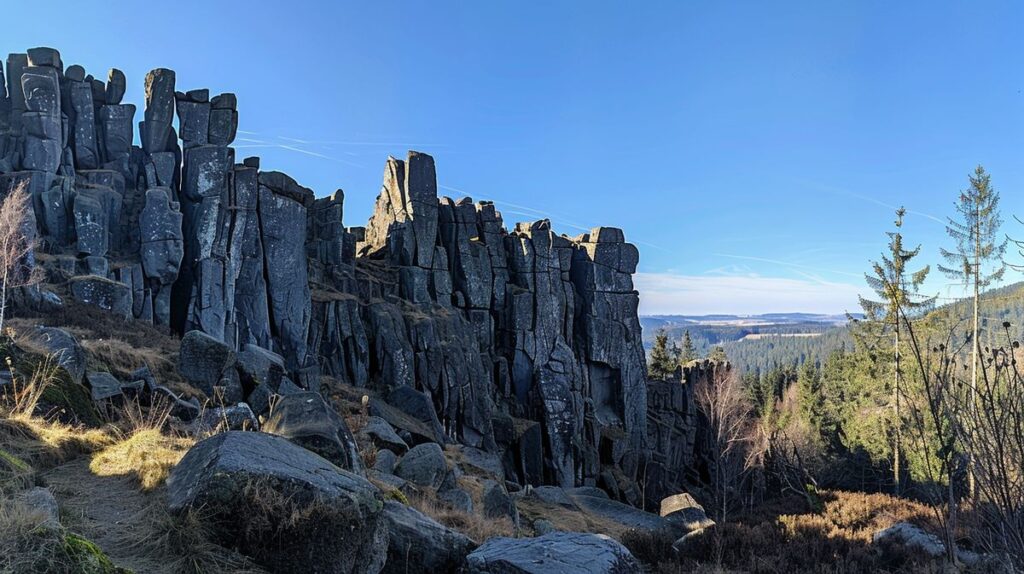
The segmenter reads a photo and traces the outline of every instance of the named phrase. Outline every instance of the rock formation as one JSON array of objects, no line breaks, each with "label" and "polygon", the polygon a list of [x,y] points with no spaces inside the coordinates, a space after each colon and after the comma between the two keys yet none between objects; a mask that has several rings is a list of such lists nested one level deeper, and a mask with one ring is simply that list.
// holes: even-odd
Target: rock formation
[{"label": "rock formation", "polygon": [[[456,442],[497,455],[509,479],[521,484],[598,485],[637,505],[648,462],[673,481],[688,447],[671,441],[686,434],[691,404],[683,388],[648,387],[633,278],[640,255],[617,228],[600,227],[577,237],[556,234],[547,220],[517,224],[509,231],[492,203],[439,197],[434,158],[420,151],[387,160],[375,211],[365,228],[343,226],[343,191],[321,198],[283,173],[261,170],[258,157],[238,161],[231,145],[239,124],[235,94],[210,95],[208,89],[181,90],[171,69],[155,69],[145,76],[145,103],[137,139],[133,131],[136,108],[121,102],[127,82],[123,73],[112,68],[104,81],[76,65],[65,68],[57,50],[40,48],[7,57],[5,82],[0,85],[0,195],[22,182],[28,184],[48,264],[73,277],[71,290],[76,298],[137,320],[168,326],[180,334],[197,330],[239,357],[194,376],[205,391],[221,388],[232,402],[243,397],[259,415],[272,392],[318,390],[321,375],[374,391],[418,422],[409,423],[438,442]],[[274,374],[254,350],[282,358]]]}]

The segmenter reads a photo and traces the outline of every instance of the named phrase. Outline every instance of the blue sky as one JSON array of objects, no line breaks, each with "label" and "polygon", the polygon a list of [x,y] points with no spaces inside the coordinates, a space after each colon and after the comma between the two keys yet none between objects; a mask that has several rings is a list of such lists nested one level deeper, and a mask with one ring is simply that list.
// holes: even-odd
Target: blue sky
[{"label": "blue sky", "polygon": [[[414,148],[435,155],[442,193],[494,200],[509,223],[548,216],[559,230],[573,235],[596,224],[622,227],[642,253],[637,283],[645,313],[684,313],[855,310],[867,263],[884,248],[894,205],[911,209],[904,228],[908,241],[924,243],[924,259],[935,263],[946,240],[942,223],[974,165],[985,164],[1002,195],[1009,233],[1024,234],[1010,214],[1024,215],[1024,44],[1022,4],[1009,2],[544,2],[309,2],[200,2],[177,0],[172,4],[109,1],[101,3],[49,2],[45,19],[31,1],[6,6],[3,51],[48,44],[61,50],[65,64],[79,63],[98,76],[114,65],[127,73],[128,101],[141,104],[144,73],[155,66],[176,69],[179,88],[237,92],[241,122],[237,152],[262,156],[264,169],[281,169],[322,195],[342,187],[346,193],[346,225],[364,225],[379,190],[385,156]],[[927,290],[953,296],[960,291],[936,273]]]}]

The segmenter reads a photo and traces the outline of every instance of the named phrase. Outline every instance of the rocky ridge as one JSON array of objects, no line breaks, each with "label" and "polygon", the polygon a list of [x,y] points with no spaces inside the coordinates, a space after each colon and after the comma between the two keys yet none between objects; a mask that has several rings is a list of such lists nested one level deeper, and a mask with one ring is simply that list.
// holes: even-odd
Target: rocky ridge
[{"label": "rocky ridge", "polygon": [[[270,395],[319,390],[322,375],[387,398],[370,403],[371,413],[386,419],[411,442],[458,443],[499,457],[505,479],[519,485],[598,486],[632,505],[644,504],[644,489],[674,494],[693,455],[695,414],[686,384],[648,383],[633,281],[640,253],[617,228],[601,227],[575,237],[556,234],[547,219],[508,228],[492,202],[439,197],[434,158],[414,150],[404,159],[388,157],[374,213],[365,227],[345,227],[343,191],[320,197],[284,173],[262,170],[257,157],[239,159],[231,146],[238,128],[237,97],[230,93],[211,95],[207,89],[180,90],[172,69],[156,68],[145,76],[145,105],[135,134],[137,107],[122,102],[127,80],[121,71],[111,68],[104,81],[76,65],[64,66],[60,53],[49,47],[9,55],[0,78],[0,194],[24,182],[31,191],[42,260],[52,283],[68,282],[70,297],[129,318],[208,336],[199,347],[206,361],[190,362],[182,372],[198,369],[197,387],[229,403],[246,401],[256,416],[266,414]],[[54,304],[51,295],[27,292],[28,305]],[[647,495],[649,508],[661,499]]]}]

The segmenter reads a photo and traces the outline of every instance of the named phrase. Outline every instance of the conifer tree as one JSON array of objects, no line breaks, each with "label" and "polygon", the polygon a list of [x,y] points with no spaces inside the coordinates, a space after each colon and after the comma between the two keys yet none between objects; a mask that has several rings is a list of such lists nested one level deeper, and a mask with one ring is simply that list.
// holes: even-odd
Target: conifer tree
[{"label": "conifer tree", "polygon": [[893,443],[892,447],[894,488],[896,495],[900,493],[902,425],[902,415],[900,407],[901,381],[902,377],[900,362],[900,343],[901,321],[905,322],[934,306],[935,297],[922,297],[918,293],[931,268],[926,266],[914,272],[907,271],[907,264],[920,253],[920,246],[910,250],[905,249],[901,230],[906,210],[901,207],[896,212],[895,231],[887,232],[889,238],[888,253],[883,253],[881,260],[872,263],[872,273],[864,275],[868,284],[880,300],[870,300],[860,296],[860,304],[864,311],[866,320],[886,328],[893,336],[893,386],[891,390],[891,407],[893,411]]},{"label": "conifer tree", "polygon": [[820,372],[814,360],[806,360],[801,366],[797,375],[797,383],[799,387],[799,406],[801,414],[816,430],[820,431],[823,406],[823,398]]},{"label": "conifer tree", "polygon": [[681,364],[686,364],[698,358],[697,353],[690,334],[689,330],[684,331],[682,346],[681,356],[680,360]]},{"label": "conifer tree", "polygon": [[651,379],[660,380],[666,380],[671,377],[675,370],[675,364],[668,345],[668,336],[664,329],[659,329],[655,336],[654,344],[651,350],[648,362],[648,374]]},{"label": "conifer tree", "polygon": [[[956,206],[957,216],[948,218],[946,230],[955,243],[955,250],[941,249],[941,253],[948,265],[939,265],[939,269],[950,278],[961,281],[968,292],[972,292],[973,308],[973,320],[970,334],[971,354],[970,404],[972,409],[976,400],[980,338],[979,312],[980,292],[1000,280],[1007,268],[1003,260],[1007,244],[1007,238],[999,238],[999,230],[1002,223],[999,208],[999,195],[991,185],[989,175],[980,164],[969,178],[970,187],[961,193]],[[969,461],[968,480],[968,490],[973,499],[975,491],[973,465]]]}]

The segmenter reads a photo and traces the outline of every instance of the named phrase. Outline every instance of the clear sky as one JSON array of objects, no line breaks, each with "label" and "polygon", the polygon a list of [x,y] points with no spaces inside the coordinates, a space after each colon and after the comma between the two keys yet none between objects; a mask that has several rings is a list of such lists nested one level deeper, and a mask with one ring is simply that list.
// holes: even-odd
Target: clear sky
[{"label": "clear sky", "polygon": [[[385,156],[412,148],[434,154],[442,193],[494,200],[509,222],[550,217],[557,230],[573,235],[594,225],[619,226],[640,249],[641,313],[682,313],[855,310],[867,263],[884,248],[897,204],[911,209],[904,228],[907,241],[924,243],[924,259],[936,263],[940,244],[949,247],[942,223],[974,165],[985,164],[1003,198],[1007,232],[1024,236],[1012,213],[1024,217],[1024,8],[1017,2],[872,2],[868,1],[746,2],[266,2],[177,1],[173,2],[46,2],[13,2],[6,6],[1,49],[7,53],[45,44],[60,49],[66,66],[77,62],[98,76],[114,65],[127,73],[128,101],[141,104],[144,74],[154,66],[176,69],[179,89],[207,88],[238,93],[240,119],[238,153],[262,156],[264,169],[282,169],[321,195],[346,190],[346,225],[364,225],[380,186]],[[960,291],[936,273],[927,288],[951,296]]]}]

